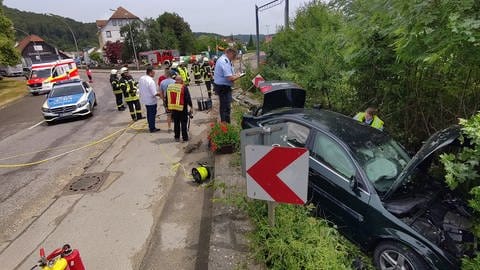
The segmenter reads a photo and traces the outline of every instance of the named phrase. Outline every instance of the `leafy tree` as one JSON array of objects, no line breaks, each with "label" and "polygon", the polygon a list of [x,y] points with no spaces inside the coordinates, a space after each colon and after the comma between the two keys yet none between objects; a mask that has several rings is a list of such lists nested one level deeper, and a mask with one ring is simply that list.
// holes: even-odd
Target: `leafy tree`
[{"label": "leafy tree", "polygon": [[118,41],[114,43],[109,41],[105,45],[104,51],[108,60],[111,64],[117,64],[120,59],[121,61],[122,51],[124,44],[119,41]]},{"label": "leafy tree", "polygon": [[247,45],[247,49],[250,50],[256,49],[255,48],[255,44],[254,44],[252,35],[250,35],[249,40]]},{"label": "leafy tree", "polygon": [[103,61],[103,59],[100,53],[98,52],[94,52],[90,54],[90,58],[95,61],[99,63],[102,63]]},{"label": "leafy tree", "polygon": [[53,17],[48,15],[22,11],[13,8],[3,7],[6,18],[7,17],[12,21],[15,28],[20,29],[16,33],[16,39],[21,40],[26,36],[25,32],[32,34],[38,35],[48,43],[52,44],[62,50],[69,51],[74,51],[75,47],[72,35],[70,31],[65,24],[66,23],[73,31],[77,40],[79,49],[99,46],[98,45],[97,28],[95,23],[83,23],[71,19],[58,16]]},{"label": "leafy tree", "polygon": [[[457,154],[441,154],[441,162],[443,163],[446,173],[445,179],[447,184],[452,190],[459,189],[466,191],[465,193],[471,195],[466,198],[469,199],[469,205],[475,212],[475,219],[476,219],[474,231],[477,237],[480,237],[480,176],[478,172],[480,167],[480,112],[469,119],[460,119],[460,124],[462,127],[462,144],[467,145]],[[473,259],[463,259],[463,269],[477,269],[480,264],[480,253]]]},{"label": "leafy tree", "polygon": [[14,39],[14,32],[12,22],[8,18],[4,16],[3,11],[3,2],[4,1],[0,0],[0,29],[4,29],[0,33],[0,65],[10,65],[12,66],[18,64],[20,60],[19,52],[14,48],[15,44]]},{"label": "leafy tree", "polygon": [[194,37],[192,32],[188,23],[186,23],[182,17],[175,13],[170,13],[166,12],[155,19],[150,19],[146,20],[147,30],[147,34],[150,41],[150,49],[178,49],[182,55],[192,52],[194,49]]},{"label": "leafy tree", "polygon": [[[147,34],[141,29],[138,20],[124,26],[120,29],[120,33],[124,36],[124,45],[122,51],[121,57],[124,62],[128,62],[134,58],[134,45],[137,54],[142,51],[148,50],[147,39]],[[133,43],[132,41],[133,38]],[[137,57],[138,59],[138,54]]]}]

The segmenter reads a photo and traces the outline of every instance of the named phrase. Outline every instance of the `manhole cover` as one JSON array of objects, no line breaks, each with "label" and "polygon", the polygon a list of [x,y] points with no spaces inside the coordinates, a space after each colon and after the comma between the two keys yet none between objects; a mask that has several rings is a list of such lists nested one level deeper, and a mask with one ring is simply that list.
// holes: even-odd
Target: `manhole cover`
[{"label": "manhole cover", "polygon": [[91,192],[98,191],[98,190],[103,184],[108,175],[108,173],[95,173],[91,174],[86,174],[76,177],[73,179],[71,184],[67,186],[67,191],[70,192]]}]

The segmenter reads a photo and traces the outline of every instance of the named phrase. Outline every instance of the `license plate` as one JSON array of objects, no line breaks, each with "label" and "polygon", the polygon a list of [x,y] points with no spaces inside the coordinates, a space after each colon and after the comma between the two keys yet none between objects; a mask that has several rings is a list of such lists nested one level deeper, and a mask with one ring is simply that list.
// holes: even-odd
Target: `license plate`
[{"label": "license plate", "polygon": [[61,113],[60,112],[59,117],[63,117],[72,115],[72,113],[70,112],[66,113]]}]

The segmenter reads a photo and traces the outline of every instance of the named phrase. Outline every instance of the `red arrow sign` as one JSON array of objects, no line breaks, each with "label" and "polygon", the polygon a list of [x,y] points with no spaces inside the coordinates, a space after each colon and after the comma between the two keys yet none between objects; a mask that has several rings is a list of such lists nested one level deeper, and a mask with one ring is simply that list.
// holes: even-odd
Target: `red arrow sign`
[{"label": "red arrow sign", "polygon": [[259,74],[253,78],[252,81],[252,82],[255,86],[256,87],[258,88],[260,83],[265,81],[265,79]]},{"label": "red arrow sign", "polygon": [[[247,168],[247,173],[274,201],[279,202],[298,204],[303,204],[306,202],[301,198],[279,177],[279,173],[297,160],[301,156],[307,152],[307,149],[303,148],[273,147],[270,151],[248,169]],[[305,172],[298,172],[298,176],[304,174],[306,179],[308,168],[308,164]],[[306,157],[308,163],[308,153]]]}]

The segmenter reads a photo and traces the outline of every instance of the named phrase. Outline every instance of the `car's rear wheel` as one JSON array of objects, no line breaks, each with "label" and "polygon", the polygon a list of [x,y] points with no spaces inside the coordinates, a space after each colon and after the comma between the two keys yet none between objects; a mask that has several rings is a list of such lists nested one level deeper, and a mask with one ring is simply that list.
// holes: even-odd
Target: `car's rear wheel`
[{"label": "car's rear wheel", "polygon": [[377,269],[384,270],[394,269],[411,270],[418,270],[429,269],[422,258],[416,253],[408,247],[402,244],[395,242],[382,242],[375,248],[374,255],[374,262]]}]

